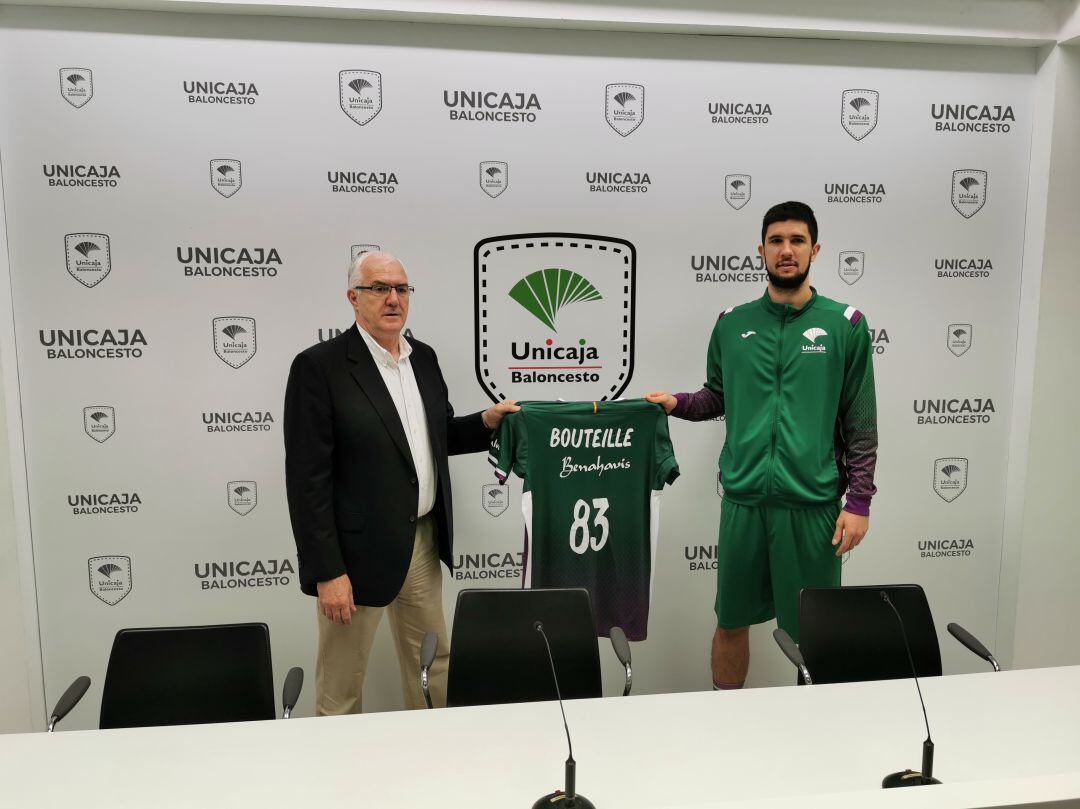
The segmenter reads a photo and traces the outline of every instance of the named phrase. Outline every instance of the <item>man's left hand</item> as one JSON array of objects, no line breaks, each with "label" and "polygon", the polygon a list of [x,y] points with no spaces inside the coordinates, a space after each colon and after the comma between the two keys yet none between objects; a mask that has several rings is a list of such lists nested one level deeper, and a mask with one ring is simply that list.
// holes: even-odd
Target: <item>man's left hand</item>
[{"label": "man's left hand", "polygon": [[863,539],[868,531],[869,521],[868,517],[856,515],[842,510],[836,522],[836,530],[832,539],[832,545],[837,546],[836,556],[840,556],[856,547]]},{"label": "man's left hand", "polygon": [[494,405],[482,413],[482,419],[484,426],[490,430],[494,430],[498,428],[501,421],[506,414],[519,411],[521,408],[512,400],[504,400]]}]

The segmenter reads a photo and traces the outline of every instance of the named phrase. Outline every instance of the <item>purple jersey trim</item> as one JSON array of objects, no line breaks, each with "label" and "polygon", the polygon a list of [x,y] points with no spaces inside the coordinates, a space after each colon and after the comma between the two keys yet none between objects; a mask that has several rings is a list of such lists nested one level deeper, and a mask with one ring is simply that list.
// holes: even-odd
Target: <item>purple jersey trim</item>
[{"label": "purple jersey trim", "polygon": [[853,326],[857,325],[860,320],[862,319],[863,315],[860,310],[855,310],[849,319],[852,325]]}]

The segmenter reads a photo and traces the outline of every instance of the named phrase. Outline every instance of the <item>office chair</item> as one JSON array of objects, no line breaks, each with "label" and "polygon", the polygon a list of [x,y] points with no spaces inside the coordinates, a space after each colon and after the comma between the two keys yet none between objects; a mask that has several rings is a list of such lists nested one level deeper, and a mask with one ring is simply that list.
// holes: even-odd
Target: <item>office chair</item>
[{"label": "office chair", "polygon": [[[800,681],[819,684],[891,679],[910,677],[913,663],[918,677],[940,676],[942,672],[940,649],[932,614],[923,589],[918,584],[804,588],[799,594],[800,640],[797,646],[785,630],[777,629],[773,634],[778,644],[800,673]],[[987,650],[959,625],[950,624],[950,632],[970,649],[986,659],[994,660]],[[886,593],[903,620],[903,632],[894,612],[881,596]],[[912,653],[910,662],[905,649],[904,632]],[[983,650],[983,655],[968,640]]]},{"label": "office chair", "polygon": [[[539,588],[531,589],[474,589],[458,593],[450,650],[447,695],[448,707],[547,700],[556,698],[547,649],[534,624],[541,622],[548,639],[563,699],[602,697],[602,686],[596,624],[588,592],[585,588]],[[622,630],[616,627],[610,632],[612,644],[625,672],[623,695],[628,695],[633,682],[629,646]],[[427,705],[431,707],[427,678],[436,652],[437,636],[429,631],[424,639],[421,652],[421,683]]]},{"label": "office chair", "polygon": [[[895,615],[881,597],[881,592],[886,592],[902,617],[916,671],[919,676],[940,676],[942,672],[940,652],[932,615],[924,591],[917,585],[884,585],[874,586],[804,588],[800,593],[799,610],[800,641],[797,650],[801,655],[803,664],[795,663],[805,681],[819,684],[911,677],[911,670],[900,627]],[[781,638],[792,639],[778,629],[774,635],[787,655],[790,651]]]},{"label": "office chair", "polygon": [[[124,629],[116,634],[110,655],[101,702],[100,728],[112,728],[191,724],[274,719],[276,714],[269,632],[265,623]],[[284,718],[288,718],[298,698],[303,680],[303,669],[292,668],[287,675],[283,696]]]}]

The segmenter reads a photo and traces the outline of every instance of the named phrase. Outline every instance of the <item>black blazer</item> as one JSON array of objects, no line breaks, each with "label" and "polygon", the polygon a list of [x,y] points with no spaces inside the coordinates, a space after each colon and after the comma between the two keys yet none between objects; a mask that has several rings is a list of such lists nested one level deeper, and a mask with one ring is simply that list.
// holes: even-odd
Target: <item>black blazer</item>
[{"label": "black blazer", "polygon": [[[317,595],[316,584],[348,573],[356,605],[385,606],[398,595],[411,561],[417,515],[418,479],[401,420],[368,348],[355,325],[337,337],[303,351],[292,361],[283,408],[287,498],[298,555],[300,585],[304,594]],[[452,568],[453,522],[448,455],[485,450],[489,444],[491,432],[484,427],[480,413],[455,418],[434,350],[418,340],[407,337],[413,348],[410,360],[424,405],[436,474],[436,495],[431,516],[435,519],[440,559]]]}]

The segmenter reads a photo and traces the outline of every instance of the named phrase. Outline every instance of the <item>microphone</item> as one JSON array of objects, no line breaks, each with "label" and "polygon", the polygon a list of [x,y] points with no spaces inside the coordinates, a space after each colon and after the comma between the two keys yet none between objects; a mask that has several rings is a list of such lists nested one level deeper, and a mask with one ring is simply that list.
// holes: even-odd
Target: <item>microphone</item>
[{"label": "microphone", "polygon": [[942,782],[932,776],[933,769],[934,747],[931,737],[925,706],[904,625],[902,617],[886,592],[882,590],[879,594],[882,601],[890,607],[895,615],[899,624],[912,675],[916,685],[927,731],[927,737],[923,744],[921,772],[916,772],[909,769],[887,775],[882,782],[882,788],[890,788],[937,784]]},{"label": "microphone", "polygon": [[556,791],[543,796],[534,803],[533,809],[550,809],[554,804],[558,804],[559,809],[595,809],[594,804],[584,797],[576,793],[575,786],[576,763],[573,757],[570,736],[550,646],[541,622],[535,621],[533,626],[543,639],[547,652],[566,733],[568,745],[568,757],[565,763],[565,792]]},{"label": "microphone", "polygon": [[57,723],[67,715],[81,699],[91,684],[90,678],[84,675],[77,678],[72,682],[56,704],[50,715],[46,732],[53,732]]}]

